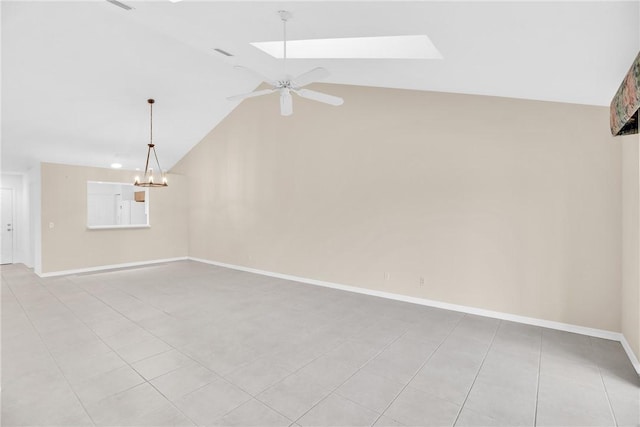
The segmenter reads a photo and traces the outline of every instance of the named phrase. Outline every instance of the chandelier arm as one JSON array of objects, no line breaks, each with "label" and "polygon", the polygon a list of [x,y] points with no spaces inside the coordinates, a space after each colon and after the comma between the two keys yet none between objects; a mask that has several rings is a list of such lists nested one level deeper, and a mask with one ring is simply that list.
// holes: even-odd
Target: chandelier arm
[{"label": "chandelier arm", "polygon": [[147,177],[149,169],[149,161],[151,149],[152,149],[153,147],[155,152],[155,147],[154,149],[153,144],[149,144],[149,146],[146,160],[144,174],[145,179],[147,179]]},{"label": "chandelier arm", "polygon": [[156,163],[161,174],[161,176],[165,174],[164,173],[159,163],[159,162],[155,148],[154,146],[153,148],[153,152],[155,157]]}]

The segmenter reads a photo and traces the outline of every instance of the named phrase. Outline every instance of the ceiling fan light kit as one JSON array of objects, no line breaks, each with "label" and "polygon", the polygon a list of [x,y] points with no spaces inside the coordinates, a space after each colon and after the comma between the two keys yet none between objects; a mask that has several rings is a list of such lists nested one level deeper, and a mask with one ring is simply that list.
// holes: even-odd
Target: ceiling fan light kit
[{"label": "ceiling fan light kit", "polygon": [[[280,114],[283,116],[290,116],[293,112],[293,100],[292,93],[303,98],[335,106],[342,105],[344,101],[342,98],[324,93],[303,88],[312,83],[323,79],[329,76],[329,72],[325,68],[317,67],[294,78],[287,76],[280,80],[276,80],[270,79],[251,69],[239,65],[234,68],[243,70],[273,87],[272,88],[260,90],[228,97],[227,99],[233,101],[241,101],[245,99],[270,94],[278,91],[280,98]],[[289,11],[281,10],[277,12],[283,24],[283,47],[284,49],[283,66],[286,65],[287,53],[287,36],[286,27],[287,21],[293,16]]]},{"label": "ceiling fan light kit", "polygon": [[[153,104],[155,103],[154,99],[148,99],[147,101],[150,106],[150,141],[147,145],[148,147],[143,179],[142,182],[138,176],[135,177],[134,185],[141,187],[166,187],[168,184],[165,172],[161,169],[153,140]],[[155,179],[153,169],[149,167],[149,163],[152,151],[158,169],[160,172],[160,176],[158,180]]]}]

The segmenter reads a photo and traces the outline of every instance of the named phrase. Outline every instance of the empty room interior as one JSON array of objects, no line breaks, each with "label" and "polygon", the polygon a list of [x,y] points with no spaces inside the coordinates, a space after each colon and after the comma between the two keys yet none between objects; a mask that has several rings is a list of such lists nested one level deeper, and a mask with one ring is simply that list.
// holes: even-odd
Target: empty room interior
[{"label": "empty room interior", "polygon": [[3,426],[470,426],[640,426],[640,156],[638,126],[640,99],[640,1],[350,1],[298,1],[90,0],[84,1],[1,1],[1,421]]}]

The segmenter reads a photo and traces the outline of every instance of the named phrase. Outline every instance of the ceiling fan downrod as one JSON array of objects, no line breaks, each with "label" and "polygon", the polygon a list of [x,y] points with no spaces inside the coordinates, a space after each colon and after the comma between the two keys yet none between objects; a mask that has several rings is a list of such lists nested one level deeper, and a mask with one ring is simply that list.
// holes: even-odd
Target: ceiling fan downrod
[{"label": "ceiling fan downrod", "polygon": [[265,77],[259,73],[242,66],[235,66],[236,69],[242,69],[263,81],[272,87],[268,89],[264,89],[233,96],[226,98],[233,101],[271,94],[271,93],[278,92],[280,96],[280,111],[282,116],[288,116],[293,113],[292,98],[292,94],[308,99],[335,106],[342,105],[344,101],[342,98],[305,88],[305,86],[325,78],[329,75],[328,71],[321,67],[317,67],[293,78],[287,75],[286,70],[287,48],[287,35],[286,26],[288,20],[293,16],[289,11],[279,10],[277,12],[283,24],[283,76],[281,80],[276,80]]},{"label": "ceiling fan downrod", "polygon": [[283,23],[283,66],[286,76],[286,70],[287,48],[287,21],[292,18],[291,12],[284,10],[280,10],[277,12],[280,17]]}]

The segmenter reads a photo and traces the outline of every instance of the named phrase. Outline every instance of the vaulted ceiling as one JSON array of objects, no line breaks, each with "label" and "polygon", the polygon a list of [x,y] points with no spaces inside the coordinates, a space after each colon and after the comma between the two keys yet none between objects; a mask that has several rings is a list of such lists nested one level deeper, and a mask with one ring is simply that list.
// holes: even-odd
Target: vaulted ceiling
[{"label": "vaulted ceiling", "polygon": [[[640,47],[640,10],[638,1],[494,2],[475,1],[375,2],[230,2],[185,0],[176,4],[166,0],[122,1],[135,9],[126,11],[104,0],[86,1],[2,1],[2,95],[2,171],[23,172],[43,161],[106,167],[117,161],[129,169],[142,167],[149,133],[148,98],[154,97],[154,137],[164,168],[170,168],[238,105],[225,97],[254,89],[261,82],[247,74],[234,70],[233,64],[246,65],[276,78],[283,73],[282,63],[248,44],[252,41],[282,40],[282,26],[275,11],[285,8],[294,14],[287,30],[291,39],[427,34],[444,57],[436,60],[289,60],[286,72],[295,75],[319,65],[331,70],[330,83],[466,93],[607,106]],[[235,55],[229,59],[213,51],[217,47]],[[274,110],[279,101],[273,96]],[[474,113],[461,109],[461,115]],[[295,120],[295,115],[282,120]]]}]

